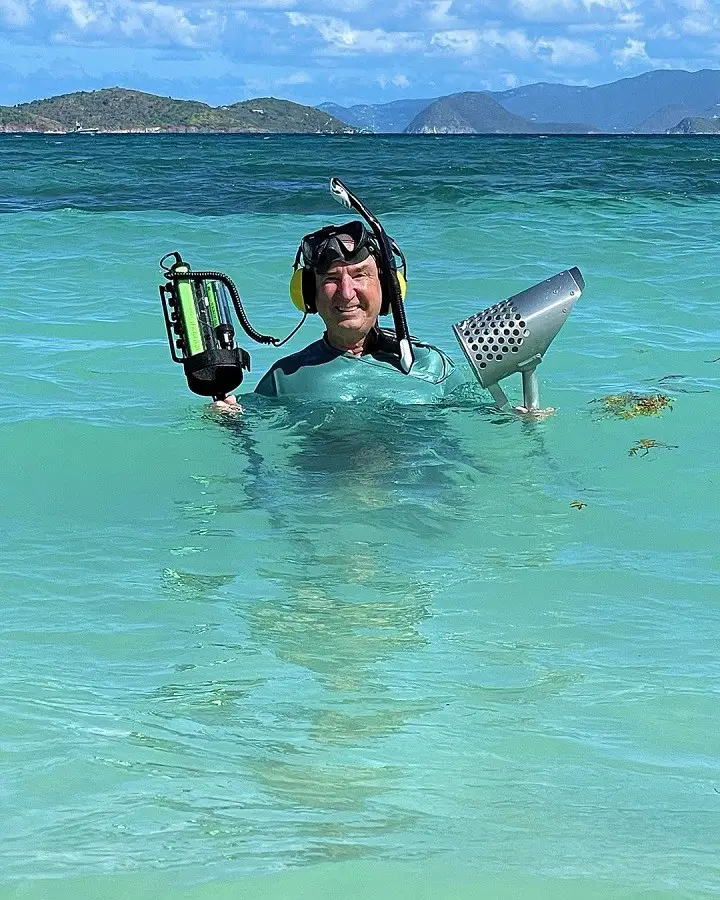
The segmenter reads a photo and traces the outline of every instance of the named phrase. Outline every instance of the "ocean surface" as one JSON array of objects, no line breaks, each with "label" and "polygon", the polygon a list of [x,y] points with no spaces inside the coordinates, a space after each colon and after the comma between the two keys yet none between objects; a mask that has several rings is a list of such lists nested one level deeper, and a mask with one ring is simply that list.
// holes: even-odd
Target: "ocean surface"
[{"label": "ocean surface", "polygon": [[[0,138],[1,446],[0,897],[21,899],[212,898],[462,898],[695,900],[720,896],[720,253],[720,143],[719,139],[7,135]],[[237,282],[255,328],[281,336],[298,321],[286,291],[295,250],[304,232],[347,216],[328,194],[329,176],[338,175],[377,213],[409,257],[409,328],[464,361],[450,324],[575,264],[586,278],[586,291],[539,369],[542,401],[558,411],[539,423],[497,413],[480,387],[442,405],[278,403],[246,394],[243,416],[224,417],[188,391],[182,371],[170,359],[158,297],[160,256],[177,249],[196,267],[224,270]],[[602,398],[627,393],[667,396],[659,415],[622,418]],[[254,363],[242,389],[248,393],[279,352],[245,341]],[[320,334],[313,320],[288,345],[296,350]]]}]

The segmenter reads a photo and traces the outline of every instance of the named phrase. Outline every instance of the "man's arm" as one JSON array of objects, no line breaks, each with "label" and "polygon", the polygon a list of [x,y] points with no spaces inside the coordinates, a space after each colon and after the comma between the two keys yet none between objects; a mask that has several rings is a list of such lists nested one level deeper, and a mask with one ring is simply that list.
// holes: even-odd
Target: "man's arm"
[{"label": "man's arm", "polygon": [[264,396],[276,398],[278,396],[278,392],[276,376],[276,370],[277,366],[275,365],[263,376],[253,391]]}]

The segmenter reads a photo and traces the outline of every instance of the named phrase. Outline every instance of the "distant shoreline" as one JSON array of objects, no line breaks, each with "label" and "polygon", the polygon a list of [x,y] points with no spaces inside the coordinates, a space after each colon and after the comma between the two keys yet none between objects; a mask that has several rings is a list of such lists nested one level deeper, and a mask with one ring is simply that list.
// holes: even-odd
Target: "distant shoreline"
[{"label": "distant shoreline", "polygon": [[470,91],[434,98],[346,108],[330,103],[312,107],[273,97],[263,97],[215,107],[198,100],[184,100],[118,87],[64,94],[11,106],[0,106],[0,132],[9,134],[82,135],[119,134],[253,134],[264,135],[280,134],[409,135],[414,136],[621,137],[657,135],[709,135],[720,134],[720,71],[711,70],[699,73],[654,72],[595,88],[579,89],[561,85],[538,84],[498,93]]},{"label": "distant shoreline", "polygon": [[62,131],[43,131],[0,127],[0,136],[65,137],[72,137],[84,140],[95,137],[114,136],[162,137],[166,136],[185,137],[204,137],[211,136],[265,138],[287,137],[312,138],[397,140],[448,139],[488,139],[501,138],[524,139],[620,139],[635,138],[645,140],[659,140],[685,138],[720,139],[720,133],[705,133],[699,132],[677,133],[599,132],[580,133],[576,132],[533,132],[519,133],[515,132],[451,133],[432,133],[356,132],[352,133],[332,132],[224,131],[156,130],[99,130],[92,132]]}]

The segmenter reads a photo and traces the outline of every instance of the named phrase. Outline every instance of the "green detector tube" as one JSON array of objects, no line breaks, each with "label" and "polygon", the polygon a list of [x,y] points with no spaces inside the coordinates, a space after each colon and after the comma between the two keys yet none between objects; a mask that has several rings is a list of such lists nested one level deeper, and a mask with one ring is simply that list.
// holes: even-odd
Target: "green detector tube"
[{"label": "green detector tube", "polygon": [[183,271],[190,272],[189,267],[183,266],[176,271],[176,291],[178,299],[179,309],[178,323],[182,328],[183,334],[180,336],[189,357],[203,352],[206,348],[202,335],[198,318],[198,312],[192,284],[190,280],[182,277]]},{"label": "green detector tube", "polygon": [[212,328],[215,328],[221,324],[220,310],[215,283],[208,281],[206,285],[210,319]]}]

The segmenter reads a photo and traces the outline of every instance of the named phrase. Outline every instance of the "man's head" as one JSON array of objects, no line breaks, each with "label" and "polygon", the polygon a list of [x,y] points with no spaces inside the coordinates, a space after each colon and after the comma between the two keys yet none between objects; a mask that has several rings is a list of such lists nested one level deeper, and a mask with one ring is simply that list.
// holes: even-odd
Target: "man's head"
[{"label": "man's head", "polygon": [[368,255],[359,262],[336,261],[324,272],[315,271],[316,287],[315,302],[318,313],[325,323],[330,344],[340,349],[350,349],[361,344],[376,324],[382,303],[382,293],[377,264],[372,255]]},{"label": "man's head", "polygon": [[317,311],[325,323],[331,343],[338,348],[347,349],[360,345],[375,325],[383,303],[382,292],[378,266],[379,247],[373,234],[358,220],[339,226],[329,226],[306,236],[299,248],[296,267],[302,258],[302,294],[305,307],[310,311]]}]

